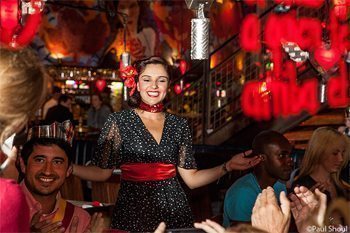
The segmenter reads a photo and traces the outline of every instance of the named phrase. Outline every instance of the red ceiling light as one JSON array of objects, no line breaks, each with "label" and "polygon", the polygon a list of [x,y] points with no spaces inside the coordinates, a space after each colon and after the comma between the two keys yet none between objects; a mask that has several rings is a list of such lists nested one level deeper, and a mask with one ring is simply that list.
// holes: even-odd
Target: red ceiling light
[{"label": "red ceiling light", "polygon": [[103,91],[106,86],[106,81],[101,79],[100,79],[98,80],[97,80],[95,85],[97,89],[101,92]]},{"label": "red ceiling light", "polygon": [[334,48],[328,49],[321,47],[319,47],[319,48],[315,50],[314,57],[314,58],[319,65],[325,70],[327,71],[330,69],[340,60],[341,56],[340,51]]},{"label": "red ceiling light", "polygon": [[178,95],[182,92],[182,88],[181,88],[180,84],[175,84],[174,87],[174,92]]},{"label": "red ceiling light", "polygon": [[240,41],[241,47],[245,50],[249,52],[259,52],[261,47],[260,44],[259,38],[260,30],[260,24],[258,16],[254,14],[249,14],[243,21],[241,28],[240,35]]},{"label": "red ceiling light", "polygon": [[179,68],[182,76],[183,74],[184,76],[184,74],[187,70],[187,62],[184,60],[180,60],[179,64]]},{"label": "red ceiling light", "polygon": [[[0,43],[10,48],[15,49],[19,49],[24,47],[30,43],[38,29],[41,21],[41,11],[43,8],[43,2],[40,0],[31,0],[28,2],[22,2],[22,8],[25,13],[20,10],[20,1],[16,0],[0,0]],[[22,25],[20,22],[23,14],[28,14],[25,25]]]},{"label": "red ceiling light", "polygon": [[347,15],[350,7],[350,1],[346,0],[333,0],[334,8],[334,12],[337,18],[343,21],[347,19]]},{"label": "red ceiling light", "polygon": [[19,17],[19,4],[17,0],[2,0],[4,1],[0,1],[0,21],[1,29],[3,30],[7,30],[11,32],[15,30],[18,25]]}]

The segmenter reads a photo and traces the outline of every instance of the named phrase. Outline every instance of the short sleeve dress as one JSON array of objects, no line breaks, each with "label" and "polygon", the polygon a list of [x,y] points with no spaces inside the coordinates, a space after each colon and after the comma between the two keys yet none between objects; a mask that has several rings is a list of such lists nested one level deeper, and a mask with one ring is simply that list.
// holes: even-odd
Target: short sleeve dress
[{"label": "short sleeve dress", "polygon": [[[141,119],[134,109],[129,109],[116,113],[110,114],[103,128],[98,143],[98,147],[91,164],[104,168],[114,168],[126,163],[163,163],[172,164],[178,167],[189,169],[195,169],[197,167],[192,150],[192,142],[191,133],[186,120],[169,113],[165,113],[165,121],[160,144],[158,144],[154,138],[144,125]],[[187,228],[193,226],[193,217],[185,194],[176,176],[175,177],[159,181],[153,181],[139,182],[122,180],[118,196],[112,217],[111,228],[128,231],[145,232],[154,231],[160,222],[164,221],[168,229],[177,228]]]}]

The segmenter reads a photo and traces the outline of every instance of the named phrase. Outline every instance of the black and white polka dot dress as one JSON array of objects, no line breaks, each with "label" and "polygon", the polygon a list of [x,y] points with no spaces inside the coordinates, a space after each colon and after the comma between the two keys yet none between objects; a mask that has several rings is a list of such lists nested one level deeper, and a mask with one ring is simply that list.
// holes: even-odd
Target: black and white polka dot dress
[{"label": "black and white polka dot dress", "polygon": [[[120,167],[120,165],[127,163],[162,163],[173,164],[177,167],[188,169],[192,169],[196,168],[196,163],[192,153],[192,144],[191,133],[186,120],[166,112],[163,132],[160,144],[158,144],[143,123],[141,119],[133,109],[129,109],[116,113],[111,113],[102,130],[98,143],[98,147],[92,162],[93,164],[102,168],[107,168]],[[184,192],[179,182],[177,177],[159,181],[134,182],[122,180],[116,204],[112,218],[111,228],[128,231],[149,232],[153,232],[160,222],[164,221],[168,229],[177,228],[187,228],[193,226],[193,217]]]}]

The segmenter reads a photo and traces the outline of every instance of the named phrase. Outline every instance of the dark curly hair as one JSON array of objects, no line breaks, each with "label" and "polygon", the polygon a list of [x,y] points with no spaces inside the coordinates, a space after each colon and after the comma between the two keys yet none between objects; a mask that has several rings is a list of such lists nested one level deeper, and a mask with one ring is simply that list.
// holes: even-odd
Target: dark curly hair
[{"label": "dark curly hair", "polygon": [[[172,74],[170,69],[171,69],[169,65],[163,58],[155,56],[151,56],[151,57],[144,59],[139,60],[134,62],[132,66],[137,70],[138,74],[139,75],[134,76],[136,84],[138,82],[139,76],[145,69],[147,65],[152,64],[157,64],[162,65],[165,69],[168,75]],[[135,90],[134,94],[129,98],[128,103],[129,107],[135,108],[139,106],[141,101],[141,97],[139,91]]]},{"label": "dark curly hair", "polygon": [[26,165],[29,157],[32,153],[34,149],[34,146],[38,145],[45,146],[49,146],[56,145],[62,149],[66,154],[68,160],[68,164],[71,164],[73,159],[73,151],[72,146],[71,146],[66,142],[62,140],[51,138],[34,138],[24,144],[22,149],[21,152],[21,157]]}]

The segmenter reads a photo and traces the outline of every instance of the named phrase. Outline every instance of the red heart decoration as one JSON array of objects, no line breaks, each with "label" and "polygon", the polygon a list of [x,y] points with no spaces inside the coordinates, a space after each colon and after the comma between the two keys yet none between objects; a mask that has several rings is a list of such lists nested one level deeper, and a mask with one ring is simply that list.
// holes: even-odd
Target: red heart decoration
[{"label": "red heart decoration", "polygon": [[341,55],[338,49],[333,48],[329,49],[326,49],[322,47],[317,48],[314,53],[314,58],[319,65],[325,70],[327,71],[333,67],[339,61],[341,57]]},{"label": "red heart decoration", "polygon": [[175,84],[174,86],[174,90],[177,95],[179,95],[182,91],[181,86],[179,84]]},{"label": "red heart decoration", "polygon": [[95,85],[96,87],[100,92],[103,91],[106,86],[106,82],[107,81],[103,80],[99,79],[101,80],[97,80]]},{"label": "red heart decoration", "polygon": [[180,60],[179,67],[181,74],[182,75],[184,75],[185,71],[186,73],[187,68],[187,64],[185,60]]}]

